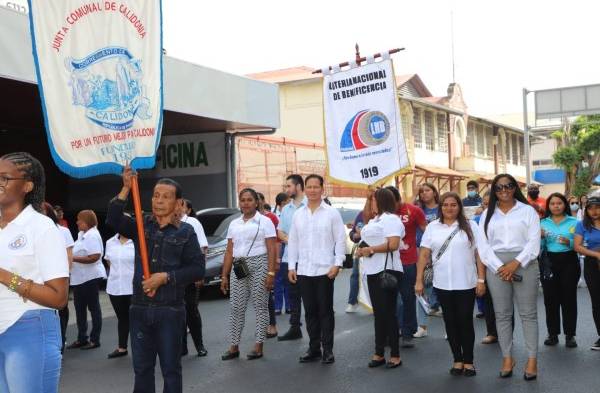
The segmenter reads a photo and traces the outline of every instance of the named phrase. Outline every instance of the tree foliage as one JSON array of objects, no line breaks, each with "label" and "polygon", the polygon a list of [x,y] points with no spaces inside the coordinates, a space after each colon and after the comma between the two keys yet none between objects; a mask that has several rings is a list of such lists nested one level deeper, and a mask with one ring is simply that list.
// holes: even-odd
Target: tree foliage
[{"label": "tree foliage", "polygon": [[580,116],[576,120],[569,124],[562,130],[554,132],[551,136],[557,140],[559,146],[553,155],[553,159],[556,164],[565,170],[566,174],[565,187],[565,194],[579,196],[586,194],[590,188],[592,180],[598,173],[600,169],[600,115],[592,115],[590,116]]}]

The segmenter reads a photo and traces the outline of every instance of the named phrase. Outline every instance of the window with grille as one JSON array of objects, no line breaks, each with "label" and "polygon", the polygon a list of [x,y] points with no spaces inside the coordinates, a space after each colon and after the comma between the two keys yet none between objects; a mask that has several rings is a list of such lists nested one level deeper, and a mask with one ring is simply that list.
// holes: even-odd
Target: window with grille
[{"label": "window with grille", "polygon": [[438,151],[443,152],[448,152],[448,138],[446,124],[446,116],[448,115],[442,114],[437,114],[436,118],[437,124],[437,131]]},{"label": "window with grille", "polygon": [[476,144],[477,142],[476,151],[478,156],[483,157],[485,154],[484,133],[484,129],[483,125],[477,123],[476,128]]},{"label": "window with grille", "polygon": [[417,108],[413,108],[413,120],[412,131],[414,139],[414,142],[415,148],[422,148],[422,141],[421,118],[421,110]]},{"label": "window with grille", "polygon": [[522,163],[525,163],[524,146],[524,137],[520,136],[519,139],[519,153],[520,159],[518,160]]},{"label": "window with grille", "polygon": [[515,134],[513,134],[511,140],[512,138],[512,147],[511,145],[512,151],[512,162],[515,166],[519,164],[519,157],[518,153],[519,149],[518,142],[518,136]]},{"label": "window with grille", "polygon": [[474,123],[469,122],[467,129],[466,142],[467,146],[468,144],[469,155],[474,155],[475,151],[475,138]]},{"label": "window with grille", "polygon": [[485,129],[486,149],[486,156],[489,157],[493,157],[493,144],[494,140],[492,128],[490,127],[486,127]]},{"label": "window with grille", "polygon": [[427,150],[434,151],[435,149],[435,132],[433,120],[433,112],[429,111],[425,111],[424,114],[425,141],[425,147]]},{"label": "window with grille", "polygon": [[511,150],[510,148],[511,134],[507,133],[505,133],[505,140],[504,149],[506,157],[506,163],[510,163],[511,161]]},{"label": "window with grille", "polygon": [[407,114],[402,113],[401,116],[401,121],[403,133],[406,140],[408,140],[408,139],[410,135],[409,120],[409,116],[405,115]]}]

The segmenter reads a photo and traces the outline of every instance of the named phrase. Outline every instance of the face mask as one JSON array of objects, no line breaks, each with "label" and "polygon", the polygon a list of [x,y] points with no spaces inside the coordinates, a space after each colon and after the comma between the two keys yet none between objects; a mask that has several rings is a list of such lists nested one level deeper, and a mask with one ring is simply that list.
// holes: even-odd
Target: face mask
[{"label": "face mask", "polygon": [[477,193],[476,191],[468,191],[468,197],[472,198],[476,197]]},{"label": "face mask", "polygon": [[570,207],[572,211],[576,211],[579,210],[579,204],[575,203],[574,203],[570,205]]},{"label": "face mask", "polygon": [[528,193],[528,194],[531,198],[535,200],[536,199],[537,199],[539,195],[539,191],[531,191],[529,192]]}]

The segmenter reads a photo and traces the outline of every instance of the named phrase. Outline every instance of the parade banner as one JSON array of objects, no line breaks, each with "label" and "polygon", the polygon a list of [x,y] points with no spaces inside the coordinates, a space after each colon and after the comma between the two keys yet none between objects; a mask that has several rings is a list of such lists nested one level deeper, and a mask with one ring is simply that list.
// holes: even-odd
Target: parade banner
[{"label": "parade banner", "polygon": [[29,0],[29,13],[33,52],[48,141],[52,155],[58,167],[69,176],[81,178],[104,174],[120,174],[125,164],[129,162],[134,169],[152,168],[155,164],[155,158],[162,127],[163,94],[162,85],[162,20],[160,0],[87,1],[83,0]]},{"label": "parade banner", "polygon": [[388,58],[383,61],[332,73],[324,70],[323,92],[327,170],[329,179],[336,183],[363,188],[368,185],[380,184],[409,167],[409,162],[402,130],[392,61]]}]

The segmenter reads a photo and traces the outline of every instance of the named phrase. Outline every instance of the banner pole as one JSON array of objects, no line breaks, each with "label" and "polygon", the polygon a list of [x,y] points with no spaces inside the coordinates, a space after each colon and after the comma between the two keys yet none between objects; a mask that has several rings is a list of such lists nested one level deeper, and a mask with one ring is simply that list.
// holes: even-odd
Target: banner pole
[{"label": "banner pole", "polygon": [[140,253],[143,271],[143,275],[144,279],[150,279],[150,271],[148,261],[147,245],[146,244],[145,233],[143,225],[143,220],[140,196],[138,179],[137,176],[132,176],[132,194],[137,228]]}]

